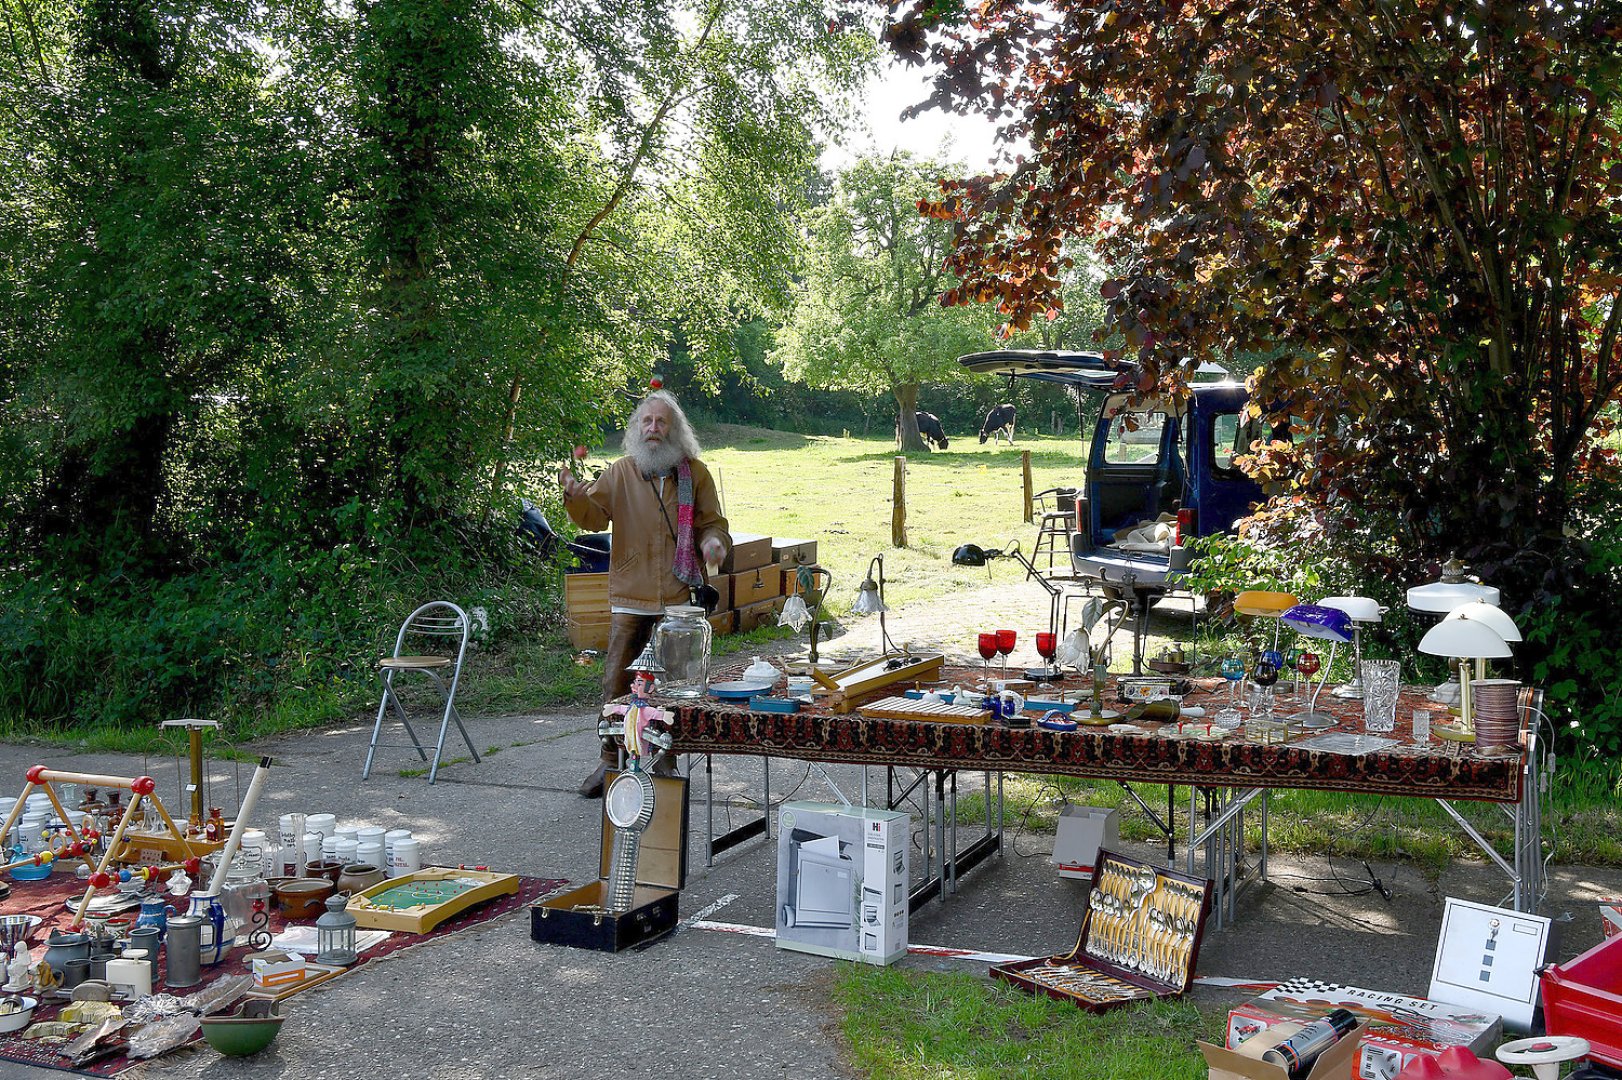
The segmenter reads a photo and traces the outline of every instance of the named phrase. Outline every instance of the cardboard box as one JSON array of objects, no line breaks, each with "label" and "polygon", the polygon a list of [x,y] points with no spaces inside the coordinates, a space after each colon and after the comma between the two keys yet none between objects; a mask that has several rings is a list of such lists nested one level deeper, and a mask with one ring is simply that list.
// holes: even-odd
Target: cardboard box
[{"label": "cardboard box", "polygon": [[905,956],[908,944],[910,817],[904,813],[862,807],[793,802],[780,807],[777,876],[776,946],[783,948],[886,966]]},{"label": "cardboard box", "polygon": [[264,953],[251,960],[251,975],[255,986],[269,988],[302,982],[308,976],[306,958],[290,953]]},{"label": "cardboard box", "polygon": [[1432,975],[1427,994],[1429,999],[1500,1016],[1506,1030],[1530,1032],[1538,996],[1537,970],[1543,965],[1552,926],[1550,918],[1450,897],[1446,899]]},{"label": "cardboard box", "polygon": [[[1295,1023],[1283,1023],[1259,1033],[1239,1050],[1213,1046],[1204,1042],[1197,1043],[1209,1066],[1208,1080],[1288,1080],[1288,1071],[1281,1066],[1261,1060],[1261,1052],[1272,1048],[1303,1026]],[[1353,1080],[1360,1040],[1369,1023],[1365,1020],[1318,1056],[1305,1080]]]},{"label": "cardboard box", "polygon": [[1421,1056],[1434,1057],[1453,1045],[1463,1046],[1480,1056],[1489,1055],[1503,1031],[1499,1016],[1437,1002],[1298,978],[1285,983],[1230,1010],[1225,1045],[1232,1050],[1248,1039],[1281,1022],[1317,1019],[1336,1007],[1348,1009],[1370,1025],[1361,1040],[1355,1074],[1359,1080],[1393,1080],[1408,1063]]},{"label": "cardboard box", "polygon": [[818,542],[814,540],[806,540],[782,538],[774,541],[771,547],[772,561],[781,564],[785,569],[801,565],[812,565],[817,562]]},{"label": "cardboard box", "polygon": [[1061,877],[1092,879],[1099,849],[1103,848],[1116,849],[1119,845],[1119,816],[1116,810],[1071,805],[1063,808],[1058,824],[1052,860]]},{"label": "cardboard box", "polygon": [[782,576],[778,564],[768,564],[764,566],[730,575],[731,607],[737,609],[782,595]]},{"label": "cardboard box", "polygon": [[784,598],[779,597],[743,606],[737,609],[737,632],[746,633],[761,626],[774,624],[783,607]]},{"label": "cardboard box", "polygon": [[722,566],[722,572],[731,574],[766,566],[772,562],[772,538],[766,535],[735,532],[731,534],[732,548]]}]

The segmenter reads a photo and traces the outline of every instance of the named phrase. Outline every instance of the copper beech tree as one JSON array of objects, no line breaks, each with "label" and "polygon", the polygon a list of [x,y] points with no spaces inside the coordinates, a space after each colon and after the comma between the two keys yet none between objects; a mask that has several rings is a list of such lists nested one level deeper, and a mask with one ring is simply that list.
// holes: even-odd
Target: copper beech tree
[{"label": "copper beech tree", "polygon": [[1102,288],[1108,323],[1143,363],[1144,385],[1177,385],[1199,359],[1258,357],[1257,400],[1300,418],[1314,438],[1261,455],[1259,466],[1287,479],[1317,508],[1351,504],[1392,521],[1410,557],[1476,547],[1479,561],[1512,551],[1552,553],[1589,480],[1605,475],[1622,367],[1618,352],[1622,174],[1617,125],[1622,5],[1612,0],[1476,2],[1405,0],[1191,0],[983,0],[917,0],[892,7],[887,40],[900,55],[939,66],[929,106],[994,115],[1013,145],[1028,147],[998,174],[953,181],[921,211],[956,222],[953,269],[963,282],[944,302],[996,302],[1014,330],[1052,314],[1063,272],[1082,245],[1093,245],[1111,271]]}]

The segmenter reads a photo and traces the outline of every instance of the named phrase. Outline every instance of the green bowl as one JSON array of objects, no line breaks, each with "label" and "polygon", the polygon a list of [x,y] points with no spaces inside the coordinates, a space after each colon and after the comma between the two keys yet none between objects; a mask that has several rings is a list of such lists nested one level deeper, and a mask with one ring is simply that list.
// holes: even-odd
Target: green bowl
[{"label": "green bowl", "polygon": [[285,1017],[276,1013],[267,1017],[242,1017],[239,1011],[228,1016],[204,1017],[201,1022],[203,1036],[210,1046],[224,1056],[250,1056],[263,1050],[271,1044],[277,1036]]}]

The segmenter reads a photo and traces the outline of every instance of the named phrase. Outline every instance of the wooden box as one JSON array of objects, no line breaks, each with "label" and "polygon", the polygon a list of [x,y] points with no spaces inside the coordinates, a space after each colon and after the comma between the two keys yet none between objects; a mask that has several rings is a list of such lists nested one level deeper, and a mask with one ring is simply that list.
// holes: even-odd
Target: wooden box
[{"label": "wooden box", "polygon": [[717,636],[731,634],[736,631],[737,621],[737,612],[733,610],[719,610],[706,617],[712,628],[712,633]]},{"label": "wooden box", "polygon": [[735,532],[731,534],[732,548],[722,567],[723,572],[731,574],[766,566],[772,562],[772,538],[765,535]]},{"label": "wooden box", "polygon": [[740,607],[737,612],[739,633],[746,633],[763,625],[774,625],[783,608],[784,600],[781,596]]},{"label": "wooden box", "polygon": [[[688,784],[683,777],[653,777],[656,809],[641,841],[634,903],[630,911],[617,914],[602,910],[616,830],[605,814],[601,814],[599,880],[531,905],[531,937],[534,941],[615,953],[656,940],[670,933],[677,925],[679,890],[685,885],[688,825]],[[610,785],[619,773],[610,771],[606,782]]]},{"label": "wooden box", "polygon": [[1099,852],[1077,941],[1069,954],[993,966],[990,975],[1020,988],[1070,1002],[1088,1011],[1100,1012],[1136,1001],[1184,995],[1191,984],[1211,902],[1211,884],[1106,849]]},{"label": "wooden box", "polygon": [[748,605],[779,596],[782,592],[782,575],[776,563],[729,575],[730,585],[731,607],[741,609]]},{"label": "wooden box", "polygon": [[[351,896],[346,907],[360,928],[426,934],[440,923],[478,904],[519,891],[518,875],[462,868],[427,867],[403,876],[386,879]],[[397,896],[406,893],[406,906],[386,895],[392,892]],[[409,893],[421,890],[421,899]],[[441,890],[456,890],[443,896]]]},{"label": "wooden box", "polygon": [[607,650],[611,618],[610,614],[599,615],[570,616],[567,621],[567,633],[571,646],[576,649],[594,649],[600,652]]},{"label": "wooden box", "polygon": [[[799,575],[799,567],[787,562],[779,563],[780,568],[781,590],[783,596],[792,596],[798,594],[800,590]],[[819,575],[813,578],[813,589],[819,584],[826,586],[826,580]],[[814,569],[821,569],[814,564],[807,564]]]},{"label": "wooden box", "polygon": [[785,570],[801,565],[811,565],[817,563],[818,542],[814,540],[805,540],[781,538],[774,541],[771,547],[772,561],[781,564]]}]

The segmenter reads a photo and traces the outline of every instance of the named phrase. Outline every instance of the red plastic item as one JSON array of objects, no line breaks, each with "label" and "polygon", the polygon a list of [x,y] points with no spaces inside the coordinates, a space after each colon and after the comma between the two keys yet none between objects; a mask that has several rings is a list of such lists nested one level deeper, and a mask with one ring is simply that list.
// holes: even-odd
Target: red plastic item
[{"label": "red plastic item", "polygon": [[1461,1047],[1451,1047],[1434,1057],[1420,1055],[1410,1062],[1398,1075],[1398,1080],[1512,1080],[1511,1071],[1495,1061],[1483,1061],[1468,1049]]},{"label": "red plastic item", "polygon": [[1613,1068],[1622,1068],[1622,936],[1609,938],[1565,964],[1546,967],[1541,974],[1542,991],[1546,1026],[1548,1034],[1580,1037],[1589,1041],[1591,1058]]},{"label": "red plastic item", "polygon": [[1177,511],[1174,544],[1181,546],[1188,539],[1192,539],[1196,530],[1196,511],[1192,508],[1182,508]]}]

